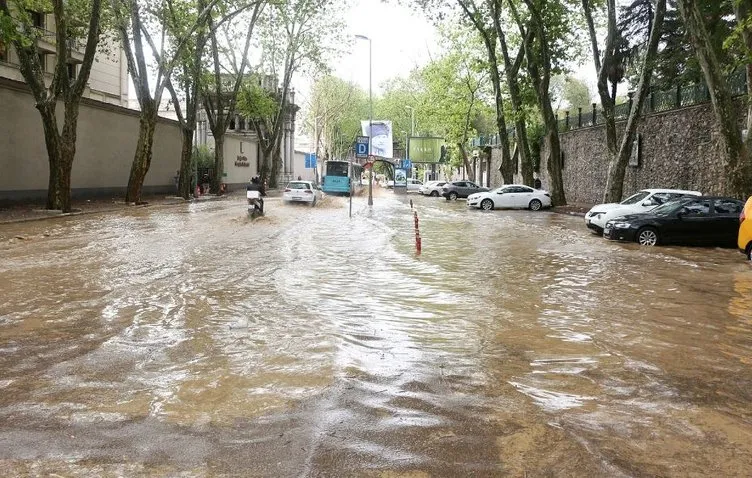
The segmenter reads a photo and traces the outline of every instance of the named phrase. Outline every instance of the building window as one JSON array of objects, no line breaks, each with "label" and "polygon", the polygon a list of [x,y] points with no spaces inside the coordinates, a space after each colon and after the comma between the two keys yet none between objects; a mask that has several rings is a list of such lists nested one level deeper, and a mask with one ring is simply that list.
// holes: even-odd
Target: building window
[{"label": "building window", "polygon": [[244,130],[246,129],[245,121],[245,117],[240,117],[239,120],[239,130],[243,131]]},{"label": "building window", "polygon": [[67,67],[68,73],[68,77],[71,82],[75,80],[77,76],[77,66],[74,64],[68,64]]},{"label": "building window", "polygon": [[243,149],[243,143],[241,140],[240,145],[240,153],[242,154],[244,152]]},{"label": "building window", "polygon": [[45,29],[45,14],[40,12],[31,11],[27,11],[31,19],[32,24],[35,28]]}]

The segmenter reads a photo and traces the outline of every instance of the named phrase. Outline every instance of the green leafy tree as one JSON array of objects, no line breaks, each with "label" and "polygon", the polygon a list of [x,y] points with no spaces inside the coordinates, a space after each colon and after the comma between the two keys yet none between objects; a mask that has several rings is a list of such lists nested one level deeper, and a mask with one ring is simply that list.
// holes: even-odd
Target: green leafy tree
[{"label": "green leafy tree", "polygon": [[[115,26],[124,50],[130,76],[134,84],[134,90],[140,106],[139,134],[130,173],[125,201],[131,203],[140,203],[144,181],[151,164],[153,143],[159,109],[166,87],[172,80],[175,71],[185,59],[184,54],[191,45],[197,46],[196,32],[204,28],[210,12],[219,0],[208,0],[195,10],[190,9],[188,4],[174,4],[169,0],[150,1],[142,0],[110,0],[115,19]],[[187,198],[190,193],[191,174],[181,161],[179,188],[181,195]],[[186,152],[185,143],[181,157],[190,161],[191,149]],[[158,34],[159,44],[154,40],[153,33]],[[150,58],[155,67],[149,64]]]},{"label": "green leafy tree", "polygon": [[[46,208],[71,212],[71,174],[76,151],[77,125],[81,99],[85,91],[98,46],[104,30],[102,22],[102,0],[80,1],[54,0],[50,1],[0,0],[0,42],[12,44],[19,57],[21,72],[30,90],[41,117],[49,164],[49,178]],[[36,44],[42,40],[56,45],[55,62],[52,78],[48,81]],[[35,27],[31,12],[46,12],[52,10],[56,31],[52,34]],[[83,38],[85,42],[83,57],[77,77],[70,77],[68,67],[72,49]],[[59,103],[64,109],[61,119],[57,113]]]},{"label": "green leafy tree", "polygon": [[[218,192],[224,170],[224,137],[235,115],[240,88],[247,77],[249,62],[248,56],[254,34],[256,24],[267,2],[258,0],[245,14],[238,16],[238,21],[221,25],[218,12],[212,12],[208,18],[209,53],[210,57],[199,85],[201,98],[215,145],[214,154],[214,175],[212,189]],[[233,47],[234,42],[242,38],[243,46],[239,58]]]},{"label": "green leafy tree", "polygon": [[[724,74],[722,62],[711,34],[699,0],[678,0],[678,6],[709,90],[715,116],[726,158],[726,176],[731,194],[744,199],[752,193],[752,161],[750,161],[750,148],[752,148],[752,134],[748,133],[745,140],[738,125],[738,112],[734,103],[730,88]],[[748,94],[752,91],[752,68],[749,54],[752,50],[752,0],[733,0],[736,23],[734,30],[740,46],[745,54],[740,59],[740,63],[746,67]],[[747,112],[747,128],[752,120],[752,112]]]},{"label": "green leafy tree", "polygon": [[561,147],[558,130],[558,121],[552,105],[550,86],[552,76],[561,72],[566,61],[574,56],[569,47],[573,42],[571,33],[576,22],[572,15],[572,7],[570,0],[549,1],[545,0],[524,0],[522,5],[518,6],[516,0],[508,0],[509,7],[522,39],[525,52],[527,72],[530,78],[546,132],[545,139],[549,155],[547,163],[552,200],[555,205],[565,205],[566,201],[563,184],[561,156]]},{"label": "green leafy tree", "polygon": [[667,0],[657,0],[651,23],[650,36],[643,52],[639,55],[642,59],[636,96],[623,133],[619,138],[616,127],[616,87],[623,77],[622,70],[622,56],[619,52],[620,34],[617,24],[617,11],[616,0],[606,0],[607,16],[607,35],[603,49],[599,45],[593,15],[593,2],[589,0],[582,0],[582,6],[589,29],[594,64],[598,74],[598,91],[606,123],[606,139],[609,156],[609,166],[606,187],[604,193],[604,202],[619,202],[623,194],[623,183],[628,162],[632,152],[634,139],[641,116],[642,108],[649,91],[656,57],[660,40]]},{"label": "green leafy tree", "polygon": [[323,75],[318,78],[312,88],[311,97],[307,110],[306,124],[313,137],[317,156],[325,160],[332,158],[338,159],[346,157],[356,137],[361,131],[361,120],[366,119],[369,113],[368,94],[356,85],[330,75]]},{"label": "green leafy tree", "polygon": [[345,43],[341,37],[342,27],[341,15],[343,4],[342,0],[291,0],[287,2],[271,3],[260,20],[261,31],[262,63],[258,70],[279,83],[275,92],[269,92],[268,98],[276,99],[278,106],[276,113],[271,117],[252,110],[260,96],[251,90],[244,90],[243,97],[239,110],[247,116],[254,119],[253,123],[263,154],[260,174],[263,181],[268,181],[271,187],[276,187],[281,166],[281,144],[284,129],[299,108],[289,101],[292,80],[295,74],[308,69],[312,71],[325,71],[328,59],[339,52],[340,46]]}]

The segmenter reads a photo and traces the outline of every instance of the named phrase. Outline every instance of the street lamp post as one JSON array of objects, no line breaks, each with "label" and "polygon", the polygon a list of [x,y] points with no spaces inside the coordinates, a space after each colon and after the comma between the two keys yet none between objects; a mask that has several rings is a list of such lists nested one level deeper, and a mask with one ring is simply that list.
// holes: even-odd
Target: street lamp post
[{"label": "street lamp post", "polygon": [[[411,127],[410,136],[413,137],[414,135],[415,126],[414,117],[415,108],[410,106],[405,106],[406,109],[410,110],[411,114]],[[406,143],[406,159],[410,159],[409,152],[409,138]]]},{"label": "street lamp post", "polygon": [[[356,35],[356,38],[363,40],[367,40],[369,43],[369,136],[369,161],[372,156],[372,136],[373,114],[372,87],[372,41],[370,38],[363,35]],[[373,205],[373,174],[374,166],[372,162],[369,174],[368,203],[369,207]]]}]

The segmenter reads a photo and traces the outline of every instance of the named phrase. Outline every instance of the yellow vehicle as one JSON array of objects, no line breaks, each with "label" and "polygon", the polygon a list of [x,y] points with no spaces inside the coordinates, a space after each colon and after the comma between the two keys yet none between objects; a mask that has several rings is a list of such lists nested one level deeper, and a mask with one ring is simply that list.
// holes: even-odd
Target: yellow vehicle
[{"label": "yellow vehicle", "polygon": [[749,260],[752,260],[752,196],[747,201],[740,216],[740,224],[738,236],[738,246],[741,252],[745,254]]}]

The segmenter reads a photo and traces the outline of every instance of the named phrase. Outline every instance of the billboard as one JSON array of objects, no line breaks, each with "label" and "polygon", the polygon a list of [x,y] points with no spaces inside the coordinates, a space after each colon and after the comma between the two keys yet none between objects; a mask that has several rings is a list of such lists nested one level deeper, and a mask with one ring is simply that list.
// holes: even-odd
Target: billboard
[{"label": "billboard", "polygon": [[407,187],[407,171],[404,169],[395,169],[394,176],[394,187]]},{"label": "billboard", "polygon": [[[361,121],[363,136],[371,136],[371,150],[370,154],[386,158],[393,158],[392,121],[374,120],[372,123],[367,120]],[[371,135],[371,123],[373,131]]]},{"label": "billboard", "polygon": [[412,163],[438,163],[442,157],[442,147],[445,142],[443,138],[427,137],[409,137],[409,158]]}]

